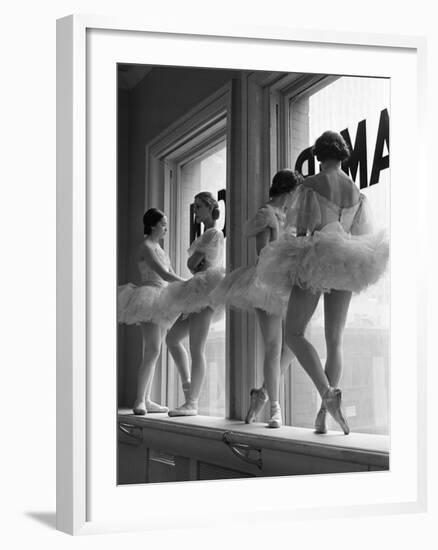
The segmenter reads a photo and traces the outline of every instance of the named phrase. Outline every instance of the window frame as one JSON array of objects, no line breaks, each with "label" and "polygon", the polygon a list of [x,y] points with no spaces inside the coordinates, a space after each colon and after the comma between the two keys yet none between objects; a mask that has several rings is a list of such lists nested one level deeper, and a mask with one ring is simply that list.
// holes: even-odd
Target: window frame
[{"label": "window frame", "polygon": [[[230,124],[231,83],[228,83],[194,107],[184,116],[177,120],[145,147],[145,165],[145,206],[155,203],[164,205],[163,209],[176,222],[170,224],[170,230],[164,238],[164,248],[168,253],[173,266],[177,266],[181,263],[176,234],[180,215],[179,208],[179,185],[181,165],[189,162],[225,140],[226,144],[227,167],[226,188],[228,193],[229,183]],[[179,395],[177,372],[164,341],[157,369],[157,373],[153,381],[152,391],[159,394],[161,401],[173,406],[180,404],[175,402]],[[225,388],[226,398],[225,407],[226,415],[229,415],[229,354],[226,348],[225,355]],[[226,325],[226,341],[228,341],[228,319]],[[150,185],[149,182],[161,182],[161,185]],[[161,195],[156,197],[158,187]]]},{"label": "window frame", "polygon": [[[326,75],[322,74],[302,75],[296,79],[294,74],[289,74],[270,85],[270,105],[271,121],[273,112],[277,114],[270,127],[270,142],[276,144],[277,152],[278,168],[287,166],[294,170],[296,166],[292,164],[292,142],[291,129],[293,124],[292,119],[292,102],[304,96],[310,96],[347,75]],[[280,388],[280,399],[285,425],[294,426],[292,422],[293,401],[292,386],[292,371],[290,367],[284,375],[284,382]],[[271,153],[271,172],[275,157]],[[360,432],[371,436],[368,432]]]},{"label": "window frame", "polygon": [[[172,265],[176,266],[178,273],[184,259],[183,252],[178,244],[178,229],[181,225],[181,188],[182,170],[185,165],[195,160],[200,160],[224,143],[226,144],[227,128],[226,130],[226,116],[218,128],[213,131],[209,129],[197,136],[204,140],[190,146],[190,142],[184,144],[171,153],[171,159],[165,161],[165,193],[169,200],[169,203],[165,210],[173,221],[170,227],[168,240],[172,245],[172,254],[170,254]],[[180,404],[184,397],[178,383],[179,377],[177,369],[164,343],[161,359],[161,370],[166,372],[166,402],[171,406],[176,406]],[[228,373],[227,360],[227,345],[225,341],[225,373]],[[227,374],[224,383],[227,385]]]}]

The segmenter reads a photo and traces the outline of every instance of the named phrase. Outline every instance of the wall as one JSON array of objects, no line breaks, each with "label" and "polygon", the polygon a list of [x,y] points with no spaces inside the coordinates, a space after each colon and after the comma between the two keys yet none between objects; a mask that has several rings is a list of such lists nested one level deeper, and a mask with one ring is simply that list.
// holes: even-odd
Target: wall
[{"label": "wall", "polygon": [[[117,198],[118,218],[118,251],[127,250],[128,244],[128,195],[124,190],[129,188],[129,92],[119,89],[118,94],[118,151],[117,174],[118,194]],[[118,333],[118,344],[117,348],[119,372],[118,373],[118,401],[123,402],[123,395],[125,383],[125,373],[124,369],[120,369],[120,365],[124,364],[126,355],[125,336],[125,330],[119,328]],[[117,267],[118,281],[125,281],[127,268],[125,256],[119,253],[117,257],[118,264]]]}]

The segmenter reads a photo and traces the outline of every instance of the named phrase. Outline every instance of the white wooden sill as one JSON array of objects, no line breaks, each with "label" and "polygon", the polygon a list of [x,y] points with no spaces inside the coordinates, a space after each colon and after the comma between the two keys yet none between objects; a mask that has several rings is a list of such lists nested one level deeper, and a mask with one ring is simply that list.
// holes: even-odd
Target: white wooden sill
[{"label": "white wooden sill", "polygon": [[173,439],[171,435],[215,442],[223,442],[224,433],[234,442],[282,454],[301,455],[331,461],[337,461],[352,464],[356,464],[365,470],[389,470],[389,436],[355,433],[351,433],[347,436],[338,431],[331,431],[323,435],[316,434],[310,429],[285,426],[278,429],[269,429],[266,424],[256,423],[247,425],[242,421],[207,416],[181,417],[171,418],[166,414],[151,414],[144,416],[137,416],[127,409],[120,409],[118,416],[119,423],[134,427],[142,431],[144,437],[159,433],[162,439]]}]

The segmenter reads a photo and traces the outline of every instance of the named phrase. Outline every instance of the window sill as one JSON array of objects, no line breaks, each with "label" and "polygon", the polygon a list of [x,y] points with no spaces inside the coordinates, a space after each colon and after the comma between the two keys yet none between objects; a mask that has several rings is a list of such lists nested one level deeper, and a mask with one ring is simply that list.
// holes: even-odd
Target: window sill
[{"label": "window sill", "polygon": [[389,436],[355,433],[351,433],[347,436],[339,432],[331,431],[323,435],[316,434],[310,429],[285,426],[279,429],[269,429],[262,423],[246,424],[241,421],[205,416],[171,418],[166,414],[151,414],[143,417],[134,415],[130,410],[120,409],[118,416],[118,422],[142,430],[143,439],[160,433],[161,439],[165,440],[171,434],[199,440],[224,443],[224,433],[233,443],[246,445],[269,452],[286,453],[290,455],[304,455],[308,457],[357,465],[362,470],[389,470]]}]

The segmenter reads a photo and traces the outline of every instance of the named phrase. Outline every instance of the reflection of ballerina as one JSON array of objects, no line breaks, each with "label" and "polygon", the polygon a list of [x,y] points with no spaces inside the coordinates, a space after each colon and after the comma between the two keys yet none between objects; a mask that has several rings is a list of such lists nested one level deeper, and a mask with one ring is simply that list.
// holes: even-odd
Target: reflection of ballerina
[{"label": "reflection of ballerina", "polygon": [[152,382],[157,360],[159,356],[164,333],[169,326],[174,322],[176,315],[167,311],[163,307],[163,301],[166,290],[167,282],[184,281],[171,270],[169,258],[159,244],[167,231],[167,219],[163,212],[152,207],[145,214],[143,218],[145,239],[139,246],[136,258],[139,271],[141,275],[141,287],[129,283],[118,288],[118,321],[122,323],[140,325],[142,333],[142,360],[138,371],[137,394],[133,409],[134,413],[140,415],[158,412],[167,412],[168,408],[151,401],[150,396]]},{"label": "reflection of ballerina", "polygon": [[[314,153],[321,164],[321,173],[306,179],[299,189],[287,214],[285,234],[281,239],[265,248],[261,254],[257,272],[261,281],[283,288],[285,284],[293,283],[286,319],[286,341],[307,373],[311,378],[322,399],[322,404],[315,421],[315,432],[326,433],[326,411],[340,424],[345,434],[349,433],[349,428],[341,409],[341,391],[337,388],[342,372],[342,339],[352,292],[360,292],[380,278],[386,267],[389,255],[389,245],[384,231],[372,232],[371,219],[366,197],[361,194],[353,182],[341,169],[341,162],[349,157],[349,151],[342,136],[334,132],[325,132],[315,142]],[[304,336],[305,330],[316,309],[321,293],[324,293],[324,318],[327,356],[324,370],[315,348]]]},{"label": "reflection of ballerina", "polygon": [[[169,331],[166,342],[180,374],[186,403],[168,412],[170,416],[191,416],[197,414],[198,404],[206,369],[205,347],[211,321],[215,314],[215,309],[209,295],[224,277],[223,263],[224,243],[223,233],[215,227],[219,214],[218,203],[208,191],[196,194],[194,207],[196,220],[204,225],[204,233],[193,242],[188,251],[189,257],[186,265],[194,275],[191,279],[183,283],[173,285],[167,297],[168,302],[167,309],[182,314]],[[191,363],[191,375],[189,367],[188,355],[182,341],[188,334],[189,340]]]},{"label": "reflection of ballerina", "polygon": [[[256,265],[236,269],[227,276],[213,293],[213,300],[219,304],[224,304],[244,310],[255,310],[261,331],[264,345],[264,358],[263,365],[264,381],[261,388],[251,390],[250,399],[250,407],[245,420],[248,423],[253,422],[269,398],[271,407],[269,426],[276,429],[282,425],[281,411],[279,401],[279,386],[281,376],[289,365],[293,356],[289,349],[283,342],[283,319],[285,315],[290,286],[286,289],[277,289],[267,285],[258,284],[256,280]],[[289,170],[281,170],[275,175],[269,192],[270,198],[268,202],[259,208],[255,216],[246,223],[246,237],[255,237],[258,255],[266,244],[279,238],[283,230],[285,206],[298,184],[299,175]]]}]

